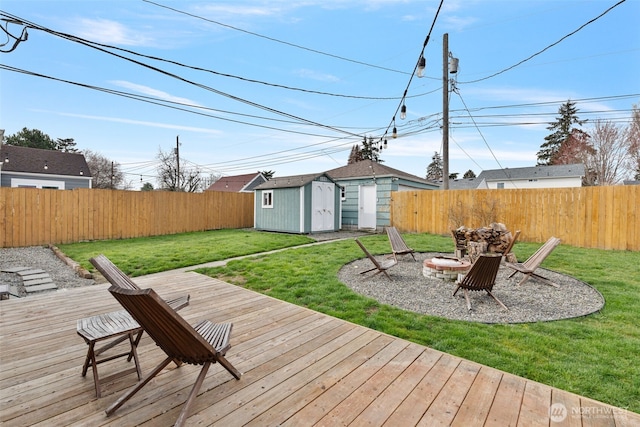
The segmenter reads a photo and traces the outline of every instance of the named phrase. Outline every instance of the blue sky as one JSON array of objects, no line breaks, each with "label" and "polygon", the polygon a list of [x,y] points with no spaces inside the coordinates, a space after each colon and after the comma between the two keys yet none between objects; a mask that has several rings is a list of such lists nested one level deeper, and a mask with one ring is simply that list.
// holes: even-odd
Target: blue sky
[{"label": "blue sky", "polygon": [[[0,57],[0,127],[8,136],[25,127],[40,130],[54,138],[73,138],[80,150],[91,149],[118,163],[136,189],[141,181],[153,183],[158,151],[173,151],[179,135],[181,159],[205,173],[232,175],[272,169],[279,176],[318,172],[345,165],[352,146],[365,135],[378,139],[387,131],[387,147],[380,155],[386,165],[423,177],[435,151],[442,153],[442,87],[443,33],[448,33],[450,54],[460,60],[454,91],[450,96],[450,173],[536,165],[536,155],[562,102],[575,100],[581,118],[610,120],[624,127],[629,121],[633,104],[640,104],[640,0],[613,0],[511,1],[444,0],[436,20],[439,1],[388,0],[224,1],[64,1],[2,0],[1,11],[41,27],[105,45],[104,49],[147,65],[138,64],[35,28],[28,30],[28,39]],[[424,50],[427,66],[424,78],[411,77],[430,29],[430,37]],[[398,109],[406,89],[407,118],[401,121]],[[8,32],[19,36],[22,26],[9,23]],[[399,138],[391,138],[393,115]],[[123,48],[148,57],[110,48]],[[45,75],[40,78],[16,70]]]}]

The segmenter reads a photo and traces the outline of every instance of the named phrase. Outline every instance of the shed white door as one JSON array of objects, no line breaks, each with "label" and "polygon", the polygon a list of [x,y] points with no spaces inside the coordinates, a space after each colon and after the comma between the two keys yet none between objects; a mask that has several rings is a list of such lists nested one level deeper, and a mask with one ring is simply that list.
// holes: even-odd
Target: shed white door
[{"label": "shed white door", "polygon": [[323,231],[330,231],[334,230],[334,215],[335,185],[331,183],[315,181],[312,184],[312,219],[311,230],[312,232]]},{"label": "shed white door", "polygon": [[377,193],[376,185],[364,185],[359,187],[359,201],[358,224],[358,228],[375,229],[376,227],[376,191]]}]

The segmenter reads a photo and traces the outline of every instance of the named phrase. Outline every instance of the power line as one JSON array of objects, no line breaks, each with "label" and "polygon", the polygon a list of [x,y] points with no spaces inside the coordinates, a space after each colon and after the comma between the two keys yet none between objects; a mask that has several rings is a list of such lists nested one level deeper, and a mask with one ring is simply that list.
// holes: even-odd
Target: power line
[{"label": "power line", "polygon": [[348,131],[326,125],[288,113],[236,96],[230,94],[214,88],[185,78],[170,72],[128,57],[110,51],[93,42],[72,35],[64,34],[30,22],[14,17],[25,25],[74,42],[90,47],[99,51],[119,58],[183,82],[206,90],[235,101],[243,103],[255,108],[261,109],[272,113],[297,120],[306,124],[335,131],[353,136],[361,136]]},{"label": "power line", "polygon": [[266,36],[226,24],[206,18],[164,5],[148,0],[143,0],[143,1],[154,5],[163,8],[182,14],[234,30],[238,31],[257,37],[296,48],[341,60],[387,71],[403,74],[409,74],[406,72],[392,69],[347,58],[333,54],[310,48],[299,45],[289,42]]},{"label": "power line", "polygon": [[547,50],[557,45],[569,37],[575,34],[590,24],[601,18],[616,7],[625,2],[627,0],[620,0],[619,2],[612,6],[596,17],[590,20],[579,27],[575,30],[564,36],[555,42],[547,46],[541,50],[533,54],[517,63],[513,65],[486,77],[470,81],[464,82],[459,82],[459,84],[466,84],[475,83],[489,79],[504,73],[510,70],[519,66],[528,61],[541,54]]}]

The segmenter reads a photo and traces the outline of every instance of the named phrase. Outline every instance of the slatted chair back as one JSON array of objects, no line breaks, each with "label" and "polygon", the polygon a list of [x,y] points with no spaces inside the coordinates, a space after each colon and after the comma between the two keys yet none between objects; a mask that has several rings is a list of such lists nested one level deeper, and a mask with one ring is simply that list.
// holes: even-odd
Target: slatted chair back
[{"label": "slatted chair back", "polygon": [[392,250],[395,259],[397,260],[397,255],[401,255],[410,254],[413,258],[415,262],[416,260],[414,250],[409,247],[404,240],[396,228],[397,227],[387,227],[386,231]]},{"label": "slatted chair back", "polygon": [[394,259],[387,260],[381,263],[371,254],[358,238],[355,238],[355,240],[358,245],[365,254],[370,261],[374,264],[374,268],[362,272],[359,274],[364,274],[374,270],[378,270],[374,275],[381,273],[384,273],[390,280],[391,277],[386,270],[392,267],[397,264],[397,261]]},{"label": "slatted chair back", "polygon": [[140,288],[123,272],[104,255],[102,254],[90,259],[90,263],[113,285],[118,286],[124,289],[139,290]]},{"label": "slatted chair back", "polygon": [[242,375],[224,356],[230,347],[229,341],[232,327],[231,323],[215,324],[207,320],[199,322],[194,328],[189,324],[151,289],[134,290],[112,285],[109,291],[167,355],[167,358],[146,375],[143,379],[108,407],[106,411],[107,416],[112,414],[147,384],[168,365],[171,361],[175,361],[202,366],[200,371],[178,417],[175,426],[181,427],[185,422],[195,399],[211,364],[218,363],[222,366],[238,380]]},{"label": "slatted chair back", "polygon": [[[122,289],[136,290],[140,290],[140,287],[128,276],[123,272],[104,255],[102,254],[90,259],[90,263],[100,272],[111,285],[116,286]],[[174,310],[179,310],[189,305],[190,296],[188,294],[165,300]]]},{"label": "slatted chair back", "polygon": [[555,237],[551,237],[550,239],[525,261],[522,264],[524,268],[531,271],[535,271],[557,246],[560,244],[561,240]]},{"label": "slatted chair back", "polygon": [[476,291],[486,290],[490,291],[493,289],[502,258],[501,254],[481,254],[472,266],[470,270],[458,284],[460,288]]},{"label": "slatted chair back", "polygon": [[521,230],[517,230],[513,236],[506,249],[504,250],[503,255],[504,256],[505,256],[511,252],[521,232]]},{"label": "slatted chair back", "polygon": [[492,292],[501,263],[502,258],[502,254],[481,254],[477,259],[463,279],[456,283],[458,285],[452,295],[455,296],[459,289],[463,289],[468,311],[471,311],[471,302],[469,296],[468,291],[485,291],[499,304],[508,311],[508,307],[499,300]]},{"label": "slatted chair back", "polygon": [[207,361],[215,361],[220,352],[210,344],[188,323],[151,289],[137,290],[124,289],[117,286],[110,286],[109,291],[142,327],[163,351],[171,358],[188,364],[201,364]]}]

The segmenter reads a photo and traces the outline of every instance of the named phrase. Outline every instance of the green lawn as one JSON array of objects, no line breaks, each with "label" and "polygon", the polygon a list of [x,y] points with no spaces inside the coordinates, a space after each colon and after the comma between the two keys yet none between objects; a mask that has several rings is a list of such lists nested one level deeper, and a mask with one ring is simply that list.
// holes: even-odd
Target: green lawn
[{"label": "green lawn", "polygon": [[[207,274],[262,293],[471,360],[636,412],[640,412],[640,253],[636,252],[583,249],[561,245],[545,260],[544,267],[571,275],[592,285],[604,295],[606,304],[602,312],[583,318],[550,322],[508,325],[490,325],[455,321],[403,311],[357,294],[337,280],[337,273],[341,266],[363,255],[352,239],[295,249],[233,261],[224,267],[199,270]],[[306,242],[306,237],[238,230],[217,231],[155,238],[62,245],[61,249],[75,260],[87,266],[86,260],[97,253],[104,253],[128,273],[139,274],[173,268],[178,258],[180,266],[226,258],[229,247],[235,256],[244,250],[254,254],[257,246],[268,246],[263,240],[272,241],[272,248]],[[453,249],[450,237],[421,234],[406,234],[405,241],[418,252],[449,252]],[[385,235],[363,237],[363,241],[373,253],[388,253],[390,249]],[[519,259],[527,259],[541,244],[517,243],[514,250]],[[246,241],[246,245],[234,244],[235,240]],[[253,244],[254,239],[263,243]]]}]

